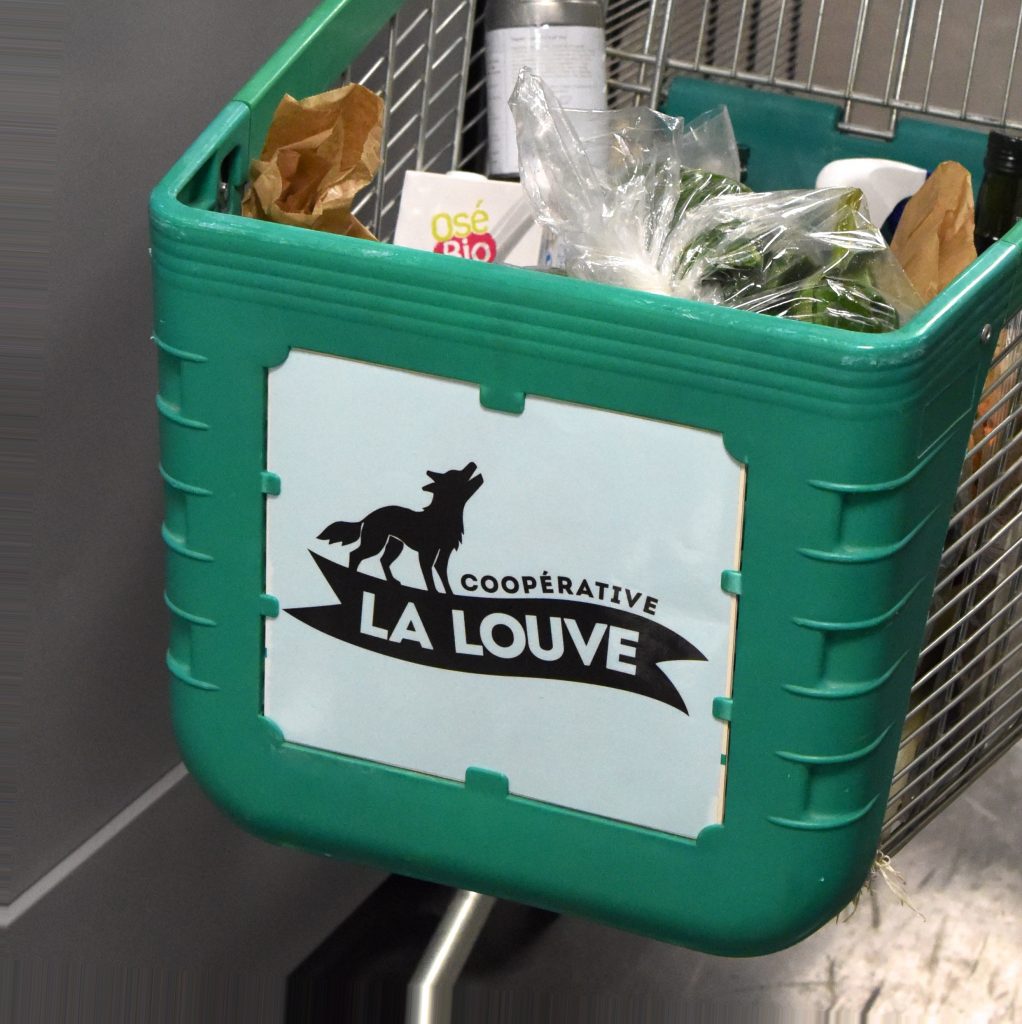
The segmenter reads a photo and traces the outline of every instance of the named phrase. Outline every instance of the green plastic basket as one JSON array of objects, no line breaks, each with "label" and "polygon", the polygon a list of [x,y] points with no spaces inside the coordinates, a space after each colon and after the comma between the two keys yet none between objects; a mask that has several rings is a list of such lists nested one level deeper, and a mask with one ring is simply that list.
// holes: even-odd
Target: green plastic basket
[{"label": "green plastic basket", "polygon": [[[874,858],[928,605],[975,406],[997,332],[1022,303],[1022,228],[996,244],[899,332],[867,336],[240,218],[226,211],[282,95],[322,91],[367,47],[399,5],[358,0],[324,3],[211,124],[152,193],[151,218],[162,454],[173,715],[185,762],[213,799],[244,826],[270,840],[603,921],[713,953],[751,956],[790,945],[826,922],[856,894]],[[324,540],[278,532],[327,499],[311,490],[321,478],[340,519],[366,517],[372,485],[407,507],[432,472],[461,469],[476,444],[484,483],[465,506],[463,546],[449,552],[454,596],[354,572]],[[672,110],[726,101],[762,165],[760,186],[776,183],[789,150],[814,168],[849,145],[827,105],[684,80],[671,91]],[[601,647],[600,677],[556,671],[545,682],[515,654],[516,628],[491,629],[484,672],[465,669],[485,611],[513,618],[548,609],[562,621],[617,622],[617,654]],[[693,653],[669,615],[699,599],[729,629],[734,651]],[[906,120],[893,143],[867,145],[903,159],[943,138],[977,164],[983,137]],[[655,825],[661,791],[705,793],[711,778],[717,798],[699,829]],[[453,671],[414,634],[460,608],[469,623]],[[601,723],[621,709],[622,742],[636,760],[623,781]],[[532,529],[537,560],[508,569],[490,538],[505,534],[526,551]],[[704,737],[649,774],[647,760],[697,723]],[[605,593],[578,594],[588,557],[626,568],[599,582]],[[611,585],[653,595],[642,575],[668,582],[652,604],[611,599]],[[695,673],[691,682],[664,690],[656,654]],[[689,483],[704,479],[714,495],[717,466],[726,507],[703,507]],[[396,642],[395,612],[420,599],[425,609]],[[338,600],[294,583],[332,576]],[[594,473],[623,484],[594,503]],[[563,568],[572,593],[540,584]],[[741,557],[712,560],[734,533]],[[693,446],[713,451],[705,467],[688,463]],[[310,742],[336,728],[352,745]],[[812,129],[784,103],[809,104]],[[661,478],[680,481],[671,512]],[[536,796],[578,790],[591,802]],[[685,576],[693,565],[711,565],[712,576]],[[563,565],[540,561],[562,550]]]}]

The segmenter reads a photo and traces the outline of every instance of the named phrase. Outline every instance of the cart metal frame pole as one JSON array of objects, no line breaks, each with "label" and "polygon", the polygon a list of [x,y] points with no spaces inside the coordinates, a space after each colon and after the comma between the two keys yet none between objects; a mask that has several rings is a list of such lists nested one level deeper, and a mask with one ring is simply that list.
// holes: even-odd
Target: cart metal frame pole
[{"label": "cart metal frame pole", "polygon": [[454,987],[496,900],[492,897],[468,890],[458,890],[454,895],[409,984],[407,992],[406,1024],[447,1024],[451,1021]]}]

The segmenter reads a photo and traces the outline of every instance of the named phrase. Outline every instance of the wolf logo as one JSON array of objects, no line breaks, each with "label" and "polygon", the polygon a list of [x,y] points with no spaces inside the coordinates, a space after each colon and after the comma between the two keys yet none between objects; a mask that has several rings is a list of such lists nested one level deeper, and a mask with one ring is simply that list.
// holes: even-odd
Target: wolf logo
[{"label": "wolf logo", "polygon": [[349,568],[356,570],[362,561],[382,552],[381,563],[387,581],[396,582],[390,567],[405,547],[416,551],[428,591],[435,592],[434,568],[446,593],[452,593],[446,572],[450,555],[460,545],[463,535],[463,513],[466,503],[484,482],[482,475],[476,475],[476,463],[470,462],[461,470],[453,469],[442,473],[427,471],[430,482],[422,489],[433,494],[430,504],[418,511],[398,506],[385,506],[370,513],[359,522],[338,521],[325,528],[318,539],[345,545],[360,541],[349,557]]}]

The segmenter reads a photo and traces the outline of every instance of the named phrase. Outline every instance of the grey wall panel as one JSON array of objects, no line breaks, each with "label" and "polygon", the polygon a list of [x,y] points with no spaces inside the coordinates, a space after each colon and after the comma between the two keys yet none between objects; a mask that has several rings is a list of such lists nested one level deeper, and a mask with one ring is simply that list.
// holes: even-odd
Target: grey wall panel
[{"label": "grey wall panel", "polygon": [[15,836],[10,894],[19,893],[161,775],[177,758],[169,724],[163,656],[165,644],[155,410],[155,354],[148,340],[151,323],[146,209],[148,192],[185,147],[311,8],[313,3],[281,4],[206,3],[138,4],[122,0],[68,3],[62,12],[64,40],[59,69],[56,193],[50,232],[49,302],[51,335],[45,362],[38,437],[29,623],[24,661],[23,721],[15,739]]},{"label": "grey wall panel", "polygon": [[0,995],[0,1021],[83,1021],[199,1024],[206,1021],[258,1024],[280,1021],[286,975],[328,935],[383,878],[377,871],[270,845],[248,835],[222,816],[188,777],[0,935],[0,947],[16,951],[17,963],[7,967],[8,1011]]}]

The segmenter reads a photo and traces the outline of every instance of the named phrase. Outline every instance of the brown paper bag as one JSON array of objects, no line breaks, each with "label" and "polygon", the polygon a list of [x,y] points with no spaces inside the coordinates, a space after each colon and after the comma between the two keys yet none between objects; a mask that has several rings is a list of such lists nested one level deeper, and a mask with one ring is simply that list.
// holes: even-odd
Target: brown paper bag
[{"label": "brown paper bag", "polygon": [[260,158],[251,162],[250,183],[243,200],[242,212],[245,216],[374,240],[374,236],[350,212],[355,196],[370,183],[379,166],[384,100],[361,85],[353,84],[299,101],[287,94],[276,109]]},{"label": "brown paper bag", "polygon": [[[971,177],[966,169],[956,162],[941,163],[915,196],[907,204],[892,243],[892,249],[924,301],[929,301],[977,256],[974,244],[974,210]],[[999,469],[992,459],[1013,439],[1000,428],[1011,411],[1006,399],[1018,377],[1018,355],[1016,351],[1002,358],[1007,340],[1007,332],[1001,332],[995,348],[992,367],[985,382],[977,413],[980,422],[973,428],[969,442],[971,453],[965,470],[976,477],[964,498],[971,500],[993,482]],[[968,530],[982,518],[985,510],[977,506],[962,520],[962,530]]]},{"label": "brown paper bag", "polygon": [[953,280],[977,255],[974,244],[974,208],[971,176],[966,168],[957,163],[949,161],[940,164],[915,195],[907,203],[893,239],[891,248],[923,301],[928,302]]}]

